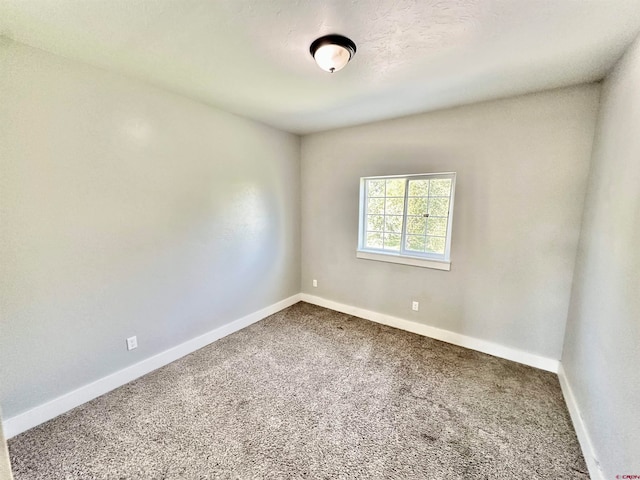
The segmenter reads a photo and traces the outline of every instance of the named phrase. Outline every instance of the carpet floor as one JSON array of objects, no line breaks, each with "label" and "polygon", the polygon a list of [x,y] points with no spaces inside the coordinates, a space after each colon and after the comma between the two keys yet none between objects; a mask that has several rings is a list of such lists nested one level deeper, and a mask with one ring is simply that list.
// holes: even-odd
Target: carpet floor
[{"label": "carpet floor", "polygon": [[586,467],[555,375],[542,371],[305,303],[299,303],[8,441],[15,479],[275,479],[296,478],[429,479],[588,479]]}]

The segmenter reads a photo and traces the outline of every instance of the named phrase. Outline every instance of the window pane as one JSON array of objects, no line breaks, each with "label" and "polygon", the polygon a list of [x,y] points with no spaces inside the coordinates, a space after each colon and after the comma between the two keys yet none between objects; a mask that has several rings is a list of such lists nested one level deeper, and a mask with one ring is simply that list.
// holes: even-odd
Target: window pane
[{"label": "window pane", "polygon": [[427,234],[430,235],[442,236],[446,236],[447,224],[447,217],[429,217],[427,224]]},{"label": "window pane", "polygon": [[402,215],[404,208],[404,198],[386,198],[386,209],[385,213],[388,215]]},{"label": "window pane", "polygon": [[451,179],[432,179],[430,182],[430,191],[429,196],[449,196],[451,189]]},{"label": "window pane", "polygon": [[399,251],[400,249],[401,235],[392,233],[384,233],[384,250],[395,250]]},{"label": "window pane", "polygon": [[406,240],[406,249],[412,251],[425,252],[426,241],[424,236],[411,235],[407,235]]},{"label": "window pane", "polygon": [[360,248],[376,250],[380,253],[399,254],[406,253],[409,257],[420,258],[444,258],[448,237],[448,227],[452,213],[450,212],[455,176],[442,173],[413,175],[402,177],[374,177],[364,178],[362,186],[365,190],[360,216],[361,227]]},{"label": "window pane", "polygon": [[405,179],[393,179],[391,180],[386,180],[386,197],[404,197],[405,189]]},{"label": "window pane", "polygon": [[370,197],[385,197],[385,180],[367,180],[367,195]]},{"label": "window pane", "polygon": [[369,198],[367,205],[367,214],[384,214],[384,198]]},{"label": "window pane", "polygon": [[408,215],[423,215],[427,213],[427,198],[408,198]]},{"label": "window pane", "polygon": [[409,196],[427,196],[429,191],[429,180],[409,180]]},{"label": "window pane", "polygon": [[403,216],[385,216],[385,232],[389,232],[400,233],[402,232],[402,222]]},{"label": "window pane", "polygon": [[380,215],[367,215],[367,231],[377,231],[382,232],[384,228],[384,216]]},{"label": "window pane", "polygon": [[367,233],[366,241],[366,245],[364,245],[368,248],[375,248],[380,249],[384,246],[383,245],[382,233]]},{"label": "window pane", "polygon": [[436,216],[448,216],[449,198],[437,198],[429,197],[429,214]]},{"label": "window pane", "polygon": [[407,219],[407,234],[420,234],[424,235],[426,232],[426,218],[424,217],[409,216]]},{"label": "window pane", "polygon": [[445,238],[441,237],[427,237],[426,251],[434,253],[443,254],[445,253]]}]

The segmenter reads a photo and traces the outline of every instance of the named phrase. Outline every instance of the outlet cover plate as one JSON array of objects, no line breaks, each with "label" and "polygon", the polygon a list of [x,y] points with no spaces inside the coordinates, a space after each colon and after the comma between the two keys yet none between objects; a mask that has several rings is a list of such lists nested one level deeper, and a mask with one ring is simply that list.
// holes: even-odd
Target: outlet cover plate
[{"label": "outlet cover plate", "polygon": [[134,349],[137,348],[138,344],[137,343],[137,336],[133,336],[126,339],[127,347],[127,348],[129,351]]}]

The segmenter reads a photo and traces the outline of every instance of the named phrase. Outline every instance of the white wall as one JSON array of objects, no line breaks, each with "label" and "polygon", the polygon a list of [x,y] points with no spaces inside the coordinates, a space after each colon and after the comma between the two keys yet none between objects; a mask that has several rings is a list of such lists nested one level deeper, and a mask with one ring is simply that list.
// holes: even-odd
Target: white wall
[{"label": "white wall", "polygon": [[630,49],[604,84],[583,225],[562,361],[567,380],[570,385],[605,478],[629,474],[640,475],[640,307],[640,38]]},{"label": "white wall", "polygon": [[[299,244],[299,138],[123,77],[7,41],[0,43],[0,346],[0,402],[6,419],[64,393],[299,292],[300,259]],[[127,353],[124,338],[137,334],[140,348]]]},{"label": "white wall", "polygon": [[[552,359],[560,359],[599,97],[600,85],[592,84],[474,105],[305,136],[302,143],[302,291],[337,302],[411,320]],[[457,179],[450,272],[356,259],[359,176],[457,171]],[[420,312],[411,312],[411,300],[420,300]],[[319,287],[313,288],[311,279],[318,279]]]}]

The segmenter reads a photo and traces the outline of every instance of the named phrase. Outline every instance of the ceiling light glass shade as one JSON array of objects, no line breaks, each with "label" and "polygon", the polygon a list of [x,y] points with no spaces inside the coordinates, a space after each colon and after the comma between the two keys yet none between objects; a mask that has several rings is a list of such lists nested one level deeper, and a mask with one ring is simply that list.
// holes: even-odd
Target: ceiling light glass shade
[{"label": "ceiling light glass shade", "polygon": [[324,45],[317,50],[314,56],[314,58],[319,67],[324,70],[332,73],[341,70],[349,62],[351,55],[349,51],[343,47],[336,45]]},{"label": "ceiling light glass shade", "polygon": [[354,43],[348,38],[338,35],[328,35],[315,40],[311,45],[310,51],[316,62],[320,68],[328,72],[333,73],[342,69],[348,63],[355,53],[356,47]]}]

